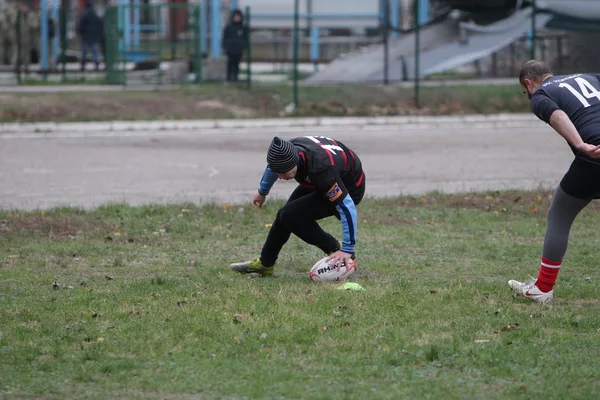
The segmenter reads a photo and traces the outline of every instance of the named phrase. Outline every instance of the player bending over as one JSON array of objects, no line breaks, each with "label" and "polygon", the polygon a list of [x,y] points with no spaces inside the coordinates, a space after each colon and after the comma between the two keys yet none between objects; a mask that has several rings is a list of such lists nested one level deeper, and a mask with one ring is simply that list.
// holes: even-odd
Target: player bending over
[{"label": "player bending over", "polygon": [[[356,207],[363,198],[365,191],[365,177],[360,160],[356,153],[339,141],[324,136],[308,136],[285,140],[274,136],[267,153],[267,166],[258,189],[253,198],[253,204],[261,208],[274,183],[278,179],[290,180],[295,179],[299,184],[293,192],[284,206],[279,210],[266,239],[260,257],[250,261],[232,264],[232,269],[242,274],[255,273],[265,276],[272,275],[278,255],[292,233],[307,243],[317,247],[330,256],[327,260],[336,260],[338,264],[354,259],[357,228],[357,216]],[[342,223],[343,238],[341,248],[339,241],[321,228],[316,221],[335,215]]]},{"label": "player bending over", "polygon": [[528,282],[508,281],[509,286],[518,294],[540,303],[546,303],[552,299],[554,286],[567,249],[569,235],[572,224],[579,212],[600,195],[600,117],[600,75],[580,74],[554,76],[547,64],[536,60],[529,60],[522,66],[519,79],[522,90],[529,98],[532,112],[540,119],[551,125],[567,142],[576,156],[557,188],[547,216],[547,229],[544,241],[540,268],[537,279]]}]

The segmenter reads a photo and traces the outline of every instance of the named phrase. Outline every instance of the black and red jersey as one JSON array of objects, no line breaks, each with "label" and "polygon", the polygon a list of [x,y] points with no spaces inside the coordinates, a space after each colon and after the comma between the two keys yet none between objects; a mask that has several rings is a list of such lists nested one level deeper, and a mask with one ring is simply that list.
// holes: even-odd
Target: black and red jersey
[{"label": "black and red jersey", "polygon": [[[304,186],[311,187],[327,196],[335,204],[339,203],[347,193],[362,185],[365,178],[360,159],[355,153],[341,142],[334,139],[322,136],[305,136],[289,140],[297,148],[299,159],[299,168],[294,180]],[[335,189],[336,182],[339,190]]]}]

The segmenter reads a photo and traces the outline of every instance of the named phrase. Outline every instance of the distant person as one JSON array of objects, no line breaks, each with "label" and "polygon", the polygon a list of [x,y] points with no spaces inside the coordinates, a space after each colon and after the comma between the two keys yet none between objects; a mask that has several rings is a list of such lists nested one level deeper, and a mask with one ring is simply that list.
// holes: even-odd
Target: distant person
[{"label": "distant person", "polygon": [[238,9],[234,9],[231,14],[230,23],[224,28],[222,40],[222,46],[227,57],[227,81],[238,81],[239,67],[243,53],[247,45],[247,39],[245,29],[243,22],[243,13]]},{"label": "distant person", "polygon": [[545,303],[552,300],[554,287],[567,249],[571,226],[579,213],[594,199],[600,198],[600,75],[579,73],[570,75],[554,76],[548,65],[541,61],[531,60],[523,64],[519,79],[522,91],[528,96],[533,114],[548,124],[564,138],[575,155],[573,162],[556,189],[547,217],[547,227],[542,252],[541,263],[537,279],[526,282],[511,280],[507,284],[518,294],[539,303]]},{"label": "distant person", "polygon": [[31,11],[29,5],[24,1],[15,1],[7,4],[4,8],[0,9],[0,47],[2,47],[2,51],[0,51],[0,63],[3,63],[5,58],[9,57],[9,63],[13,66],[15,71],[24,70],[26,74],[29,72],[29,66],[31,61],[30,52],[32,40],[32,30],[35,30],[35,25],[39,23],[39,16],[36,22],[35,13]]},{"label": "distant person", "polygon": [[82,49],[81,58],[81,71],[84,71],[86,62],[87,52],[90,51],[95,65],[95,70],[99,71],[99,48],[103,38],[103,22],[96,12],[92,2],[88,0],[85,5],[85,10],[79,22],[77,30],[78,33],[81,37],[81,45]]}]

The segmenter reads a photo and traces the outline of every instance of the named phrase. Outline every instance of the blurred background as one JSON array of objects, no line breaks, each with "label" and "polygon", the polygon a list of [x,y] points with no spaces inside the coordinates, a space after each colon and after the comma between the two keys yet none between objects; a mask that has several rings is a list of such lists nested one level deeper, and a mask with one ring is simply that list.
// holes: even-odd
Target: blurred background
[{"label": "blurred background", "polygon": [[[515,78],[521,64],[532,57],[547,61],[557,73],[572,71],[598,71],[600,59],[592,44],[600,37],[600,1],[592,0],[189,0],[0,0],[0,85],[26,84],[45,81],[61,83],[80,79],[90,83],[121,85],[197,84],[218,81],[266,82],[299,81],[305,84],[378,83],[442,79]],[[241,21],[232,24],[233,10],[240,10]]]}]

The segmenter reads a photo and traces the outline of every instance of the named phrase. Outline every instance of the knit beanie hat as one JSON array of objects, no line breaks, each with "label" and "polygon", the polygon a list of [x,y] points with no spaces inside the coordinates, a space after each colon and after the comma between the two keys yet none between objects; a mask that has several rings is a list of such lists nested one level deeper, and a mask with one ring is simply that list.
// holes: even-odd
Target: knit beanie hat
[{"label": "knit beanie hat", "polygon": [[285,173],[293,169],[298,164],[298,156],[294,145],[290,142],[282,139],[278,137],[274,137],[267,154],[267,162],[272,172],[279,173]]}]

